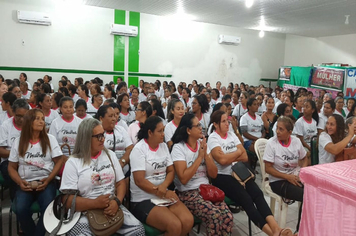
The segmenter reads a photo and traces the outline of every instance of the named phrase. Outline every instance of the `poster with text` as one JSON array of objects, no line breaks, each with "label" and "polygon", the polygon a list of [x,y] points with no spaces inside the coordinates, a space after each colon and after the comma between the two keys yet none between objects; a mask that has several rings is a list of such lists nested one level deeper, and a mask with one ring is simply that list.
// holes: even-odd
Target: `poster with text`
[{"label": "poster with text", "polygon": [[314,67],[313,72],[311,84],[314,87],[318,87],[326,89],[328,88],[331,89],[342,91],[343,87],[344,79],[344,74],[345,70],[343,69],[328,68],[320,67]]},{"label": "poster with text", "polygon": [[356,97],[356,69],[348,69],[346,72],[346,84],[344,93],[345,97],[345,98]]},{"label": "poster with text", "polygon": [[281,67],[279,71],[279,79],[282,80],[288,81],[290,80],[291,70],[293,68],[289,67]]}]

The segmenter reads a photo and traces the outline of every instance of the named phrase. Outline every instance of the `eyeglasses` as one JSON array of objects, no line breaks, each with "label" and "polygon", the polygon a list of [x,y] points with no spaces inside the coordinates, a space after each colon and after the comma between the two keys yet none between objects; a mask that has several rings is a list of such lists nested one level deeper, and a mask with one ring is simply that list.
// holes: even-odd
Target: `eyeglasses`
[{"label": "eyeglasses", "polygon": [[97,138],[98,141],[104,141],[105,139],[104,133],[100,133],[98,134],[90,136],[93,137]]},{"label": "eyeglasses", "polygon": [[202,128],[201,127],[203,126],[201,125],[203,124],[199,123],[196,125],[192,125],[192,127]]},{"label": "eyeglasses", "polygon": [[136,111],[145,111],[142,109],[136,109]]}]

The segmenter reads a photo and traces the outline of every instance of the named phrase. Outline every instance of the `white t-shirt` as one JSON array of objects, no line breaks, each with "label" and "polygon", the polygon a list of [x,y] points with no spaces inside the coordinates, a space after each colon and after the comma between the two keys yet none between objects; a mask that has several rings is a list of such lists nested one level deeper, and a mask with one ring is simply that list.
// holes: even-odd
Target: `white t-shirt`
[{"label": "white t-shirt", "polygon": [[82,118],[81,118],[78,116],[77,116],[76,112],[74,115],[80,119],[82,120],[90,118],[92,118],[94,117],[86,113],[86,115]]},{"label": "white t-shirt", "polygon": [[129,111],[129,112],[125,114],[121,112],[120,113],[120,120],[122,120],[126,122],[128,126],[129,125],[134,121],[135,121],[135,112],[133,111]]},{"label": "white t-shirt", "polygon": [[[188,169],[192,164],[193,164],[198,157],[200,144],[201,143],[197,142],[197,146],[195,150],[194,150],[184,142],[174,144],[171,154],[173,162],[180,161],[185,161]],[[206,165],[204,160],[202,160],[202,161],[196,172],[190,180],[184,185],[183,185],[176,174],[174,181],[174,182],[177,189],[182,192],[183,191],[198,189],[201,184],[209,184],[209,179],[208,181],[207,174]]]},{"label": "white t-shirt", "polygon": [[20,137],[16,138],[12,146],[9,156],[9,161],[19,163],[18,172],[19,176],[24,180],[29,181],[40,180],[49,176],[53,169],[54,165],[52,158],[54,158],[62,155],[62,152],[55,137],[49,134],[48,133],[49,142],[50,140],[51,152],[48,146],[46,154],[42,153],[42,148],[40,142],[34,143],[32,144],[30,143],[24,157],[19,157],[19,145]]},{"label": "white t-shirt", "polygon": [[318,145],[319,157],[319,164],[330,163],[334,162],[335,160],[335,155],[334,155],[330,153],[325,150],[325,146],[330,143],[333,143],[332,140],[331,136],[327,133],[326,132],[322,132],[319,137]]},{"label": "white t-shirt", "polygon": [[[115,144],[115,153],[118,160],[121,159],[124,154],[125,154],[125,150],[128,146],[132,145],[132,142],[128,134],[125,130],[125,129],[120,126],[116,126],[114,130],[114,134],[105,132],[105,139],[104,146],[108,149],[113,150],[114,148],[114,142]],[[124,171],[125,174],[129,170],[129,166],[125,164]]]},{"label": "white t-shirt", "polygon": [[319,115],[319,121],[317,127],[317,129],[325,130],[325,126],[328,119],[329,118],[325,116],[323,112],[321,112],[317,115]]},{"label": "white t-shirt", "polygon": [[126,122],[120,119],[116,124],[115,126],[117,127],[121,127],[125,129],[125,131],[128,131],[128,126]]},{"label": "white t-shirt", "polygon": [[[222,137],[217,133],[214,130],[209,137],[207,145],[208,145],[209,150],[213,151],[212,150],[216,147],[221,147],[221,149],[224,153],[225,154],[229,153],[234,152],[237,150],[237,145],[241,144],[241,143],[235,134],[231,132],[227,132],[227,133],[226,137]],[[217,162],[215,161],[216,165],[218,169],[218,174],[231,175],[231,170],[232,164],[226,165],[221,165]]]},{"label": "white t-shirt", "polygon": [[317,125],[315,120],[313,118],[311,122],[306,121],[304,117],[300,117],[296,122],[294,128],[293,133],[297,134],[295,135],[303,136],[305,142],[309,145],[310,145],[311,139],[313,136],[317,135]]},{"label": "white t-shirt", "polygon": [[72,98],[74,102],[74,105],[76,103],[79,98],[80,100],[80,97],[76,94],[75,93],[72,97]]},{"label": "white t-shirt", "polygon": [[166,125],[164,130],[165,136],[165,142],[168,143],[170,141],[174,134],[178,126],[174,122],[174,120],[171,121]]},{"label": "white t-shirt", "polygon": [[275,98],[275,105],[272,111],[275,115],[277,113],[277,109],[280,104],[282,104],[282,102],[277,98]]},{"label": "white t-shirt", "polygon": [[[52,134],[57,139],[58,143],[60,146],[66,143],[70,146],[71,151],[73,151],[77,135],[78,128],[82,120],[76,116],[73,115],[73,116],[72,120],[68,122],[61,117],[59,117],[52,121],[52,123],[49,130],[49,134]],[[67,148],[64,148],[63,153],[64,155],[68,156],[69,152]]]},{"label": "white t-shirt", "polygon": [[0,126],[2,124],[7,120],[11,118],[9,115],[7,111],[3,111],[5,112],[1,112],[0,115]]},{"label": "white t-shirt", "polygon": [[239,103],[236,104],[235,105],[233,101],[230,102],[232,110],[234,110],[235,107],[238,106]]},{"label": "white t-shirt", "polygon": [[150,194],[139,188],[135,183],[133,172],[137,171],[145,171],[145,179],[149,180],[153,185],[157,186],[163,183],[166,177],[166,171],[167,167],[173,164],[167,145],[161,142],[156,150],[151,149],[147,143],[143,138],[142,140],[137,143],[133,149],[130,155],[131,175],[130,180],[131,202],[139,202],[157,197],[153,194]]},{"label": "white t-shirt", "polygon": [[140,129],[140,125],[138,121],[137,121],[133,122],[133,123],[129,125],[128,130],[128,134],[131,140],[134,145],[138,142],[137,135]]},{"label": "white t-shirt", "polygon": [[210,121],[210,117],[208,113],[203,113],[201,117],[199,119],[198,117],[200,124],[201,122],[202,128],[203,135],[207,135],[208,130]]},{"label": "white t-shirt", "polygon": [[30,99],[31,95],[31,91],[28,90],[26,94],[22,93],[22,98],[27,100]]},{"label": "white t-shirt", "polygon": [[[255,118],[254,118],[248,113],[247,113],[243,115],[240,120],[240,127],[244,127],[243,126],[247,127],[247,131],[249,134],[254,136],[258,138],[262,137],[262,131],[264,128],[262,119],[259,115],[255,114]],[[244,135],[243,137],[244,141],[250,141]]]},{"label": "white t-shirt", "polygon": [[129,100],[130,106],[132,111],[135,111],[136,109],[136,108],[131,98]]},{"label": "white t-shirt", "polygon": [[[62,178],[60,190],[67,190],[72,189],[79,190],[79,195],[85,198],[94,199],[102,195],[115,193],[115,183],[123,179],[124,177],[121,167],[114,153],[110,150],[108,150],[111,160],[114,166],[114,170],[108,156],[104,150],[97,155],[96,159],[92,158],[90,165],[84,165],[83,158],[76,158],[71,156],[66,163],[63,173]],[[115,178],[115,172],[116,174],[116,181]]]},{"label": "white t-shirt", "polygon": [[96,114],[99,108],[98,106],[98,108],[94,107],[92,103],[87,103],[87,109],[86,113],[87,113],[93,116]]},{"label": "white t-shirt", "polygon": [[247,107],[243,107],[243,106],[240,102],[236,107],[235,105],[234,111],[233,109],[232,115],[237,117],[238,122],[242,116],[246,113],[247,113],[248,109],[247,111]]},{"label": "white t-shirt", "polygon": [[59,117],[60,117],[60,116],[57,111],[55,111],[51,109],[50,110],[50,111],[48,115],[49,116],[45,116],[45,120],[46,130],[48,131],[51,124],[52,124],[53,120]]},{"label": "white t-shirt", "polygon": [[188,107],[192,108],[192,104],[191,104],[193,100],[192,98],[189,98],[187,102],[184,102],[186,101],[182,98],[180,99],[184,106],[184,110],[185,109]]},{"label": "white t-shirt", "polygon": [[266,110],[266,107],[264,102],[262,102],[262,103],[259,107],[257,113],[260,117]]},{"label": "white t-shirt", "polygon": [[[299,138],[291,136],[288,144],[282,145],[276,136],[274,136],[268,140],[265,150],[263,160],[269,162],[273,163],[273,168],[282,173],[288,174],[292,174],[298,168],[298,161],[303,159],[306,155],[306,151],[303,146]],[[274,182],[279,180],[283,180],[283,179],[275,177],[271,175],[269,177],[270,182]]]},{"label": "white t-shirt", "polygon": [[140,93],[138,97],[139,103],[143,101],[147,101],[147,97],[144,93]]},{"label": "white t-shirt", "polygon": [[[15,139],[18,137],[20,137],[21,131],[21,129],[15,125],[14,121],[14,117],[8,119],[1,125],[0,132],[0,145],[1,147],[5,147],[7,150],[11,150],[11,148]],[[1,158],[1,162],[2,162],[8,159],[6,158]]]}]

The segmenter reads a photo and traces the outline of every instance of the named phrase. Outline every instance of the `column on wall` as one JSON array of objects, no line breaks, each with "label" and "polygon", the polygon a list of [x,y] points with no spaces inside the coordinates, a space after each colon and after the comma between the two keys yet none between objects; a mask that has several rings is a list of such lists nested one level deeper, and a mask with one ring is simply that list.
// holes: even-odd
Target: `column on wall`
[{"label": "column on wall", "polygon": [[[114,50],[113,67],[113,71],[124,71],[125,67],[125,38],[124,36],[114,35]],[[117,24],[125,24],[125,17],[126,12],[123,10],[115,10],[114,19],[114,23]],[[116,85],[117,82],[117,77],[119,76],[115,76],[114,75],[113,80]]]}]

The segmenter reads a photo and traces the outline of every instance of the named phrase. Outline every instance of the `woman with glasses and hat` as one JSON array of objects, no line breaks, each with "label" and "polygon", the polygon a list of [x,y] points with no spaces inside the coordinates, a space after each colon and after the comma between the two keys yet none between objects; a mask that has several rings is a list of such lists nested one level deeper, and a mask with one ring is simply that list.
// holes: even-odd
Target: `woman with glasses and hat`
[{"label": "woman with glasses and hat", "polygon": [[[118,160],[114,152],[105,148],[105,131],[99,120],[95,119],[85,119],[79,126],[78,133],[73,153],[66,163],[60,189],[63,193],[67,190],[78,190],[79,192],[76,198],[75,205],[76,212],[83,212],[93,209],[102,209],[107,216],[114,216],[120,207],[124,214],[124,221],[123,226],[116,232],[121,235],[136,236],[142,236],[146,234],[142,225],[121,203],[125,195],[126,187],[123,173]],[[68,236],[87,235],[94,235],[90,228],[88,219],[86,215],[82,214],[81,218],[67,234]],[[74,195],[70,195],[67,201],[67,207],[69,210]]]}]

